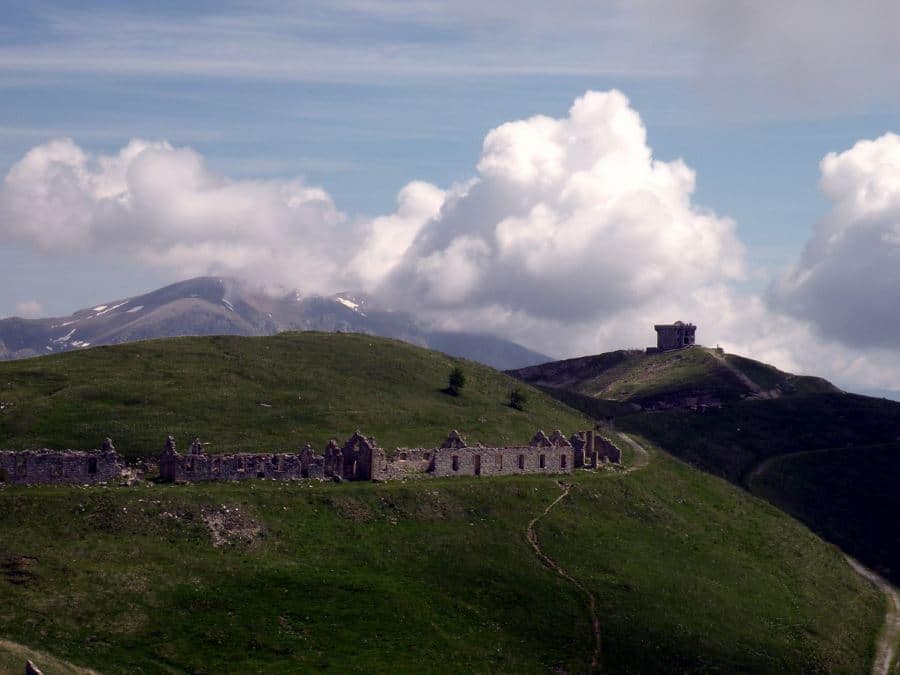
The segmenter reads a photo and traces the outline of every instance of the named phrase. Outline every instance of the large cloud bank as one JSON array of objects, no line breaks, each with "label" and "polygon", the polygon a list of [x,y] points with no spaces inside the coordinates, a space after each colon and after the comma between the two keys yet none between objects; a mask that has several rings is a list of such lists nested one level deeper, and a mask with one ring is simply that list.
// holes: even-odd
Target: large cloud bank
[{"label": "large cloud bank", "polygon": [[887,134],[875,140],[861,141],[845,152],[828,154],[821,162],[821,190],[833,204],[832,210],[816,225],[814,234],[800,260],[782,278],[773,291],[776,304],[797,316],[812,322],[823,336],[836,338],[850,346],[900,348],[900,195],[900,136]]},{"label": "large cloud bank", "polygon": [[261,279],[283,278],[286,269],[312,290],[330,290],[341,248],[344,219],[324,190],[306,185],[301,181],[231,181],[212,172],[196,152],[164,143],[133,140],[114,156],[91,156],[66,138],[33,148],[11,169],[0,187],[0,234],[49,252],[87,251],[125,257],[147,265],[170,268],[175,276],[188,277],[206,273],[233,273]]},{"label": "large cloud bank", "polygon": [[735,236],[733,223],[691,205],[695,175],[682,161],[664,162],[653,159],[640,118],[622,94],[588,92],[574,103],[566,119],[538,117],[502,125],[487,134],[476,180],[449,193],[438,215],[424,223],[401,262],[385,276],[384,286],[394,296],[407,295],[410,303],[450,309],[498,307],[521,310],[534,316],[563,320],[592,319],[662,295],[672,296],[681,289],[691,289],[716,280],[737,278],[741,273],[742,248]]},{"label": "large cloud bank", "polygon": [[900,138],[891,134],[822,160],[822,188],[835,205],[797,264],[774,286],[769,299],[735,290],[745,273],[743,248],[733,222],[694,203],[695,174],[683,161],[655,159],[639,115],[620,92],[586,92],[561,119],[539,116],[502,125],[487,133],[474,177],[445,189],[416,180],[399,191],[396,211],[374,218],[347,219],[324,190],[299,180],[232,181],[213,172],[196,152],[161,142],[133,141],[115,155],[91,155],[67,139],[34,147],[11,169],[0,186],[0,235],[51,253],[82,250],[169,269],[173,279],[208,273],[227,274],[312,293],[358,288],[443,328],[494,333],[559,357],[652,343],[652,323],[684,319],[700,324],[699,340],[768,361],[787,369],[826,375],[852,386],[900,388],[897,345],[890,339],[900,326],[894,304],[900,295]]},{"label": "large cloud bank", "polygon": [[[439,209],[421,208],[425,217],[417,225],[407,219],[395,228],[372,228],[365,244],[366,251],[381,250],[383,238],[417,229],[402,257],[371,257],[370,262],[378,272],[368,277],[372,290],[451,328],[473,328],[502,333],[554,353],[577,351],[612,330],[620,314],[640,322],[639,332],[622,331],[619,339],[644,340],[653,316],[674,319],[680,305],[695,292],[741,277],[743,251],[733,223],[691,203],[695,173],[680,160],[666,162],[654,159],[640,118],[620,92],[590,92],[575,102],[566,118],[556,119],[540,116],[499,126],[486,136],[476,178],[447,192]],[[423,199],[436,194],[434,187]]]}]

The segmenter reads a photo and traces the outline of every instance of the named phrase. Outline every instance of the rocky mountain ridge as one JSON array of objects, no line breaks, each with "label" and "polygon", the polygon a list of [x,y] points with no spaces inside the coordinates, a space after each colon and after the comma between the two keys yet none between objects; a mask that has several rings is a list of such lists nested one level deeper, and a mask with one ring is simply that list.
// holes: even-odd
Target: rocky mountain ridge
[{"label": "rocky mountain ridge", "polygon": [[501,338],[477,333],[434,331],[423,326],[410,314],[382,307],[362,294],[342,293],[331,296],[304,296],[297,292],[267,293],[233,279],[214,277],[199,277],[170,285],[139,296],[119,299],[74,312],[71,316],[28,320],[15,317],[0,320],[0,361],[27,358],[99,345],[115,344],[162,337],[221,334],[250,336],[271,335],[288,330],[361,333],[393,338],[480,362],[499,369],[517,368],[548,361],[548,357]]}]

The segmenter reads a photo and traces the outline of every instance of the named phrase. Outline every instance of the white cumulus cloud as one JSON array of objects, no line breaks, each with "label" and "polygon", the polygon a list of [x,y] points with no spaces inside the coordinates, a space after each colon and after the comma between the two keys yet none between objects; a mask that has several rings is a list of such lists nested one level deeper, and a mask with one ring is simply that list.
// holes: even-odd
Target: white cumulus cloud
[{"label": "white cumulus cloud", "polygon": [[0,231],[2,235],[52,253],[82,251],[105,253],[172,270],[176,276],[188,277],[206,273],[239,274],[270,282],[292,281],[314,291],[330,290],[335,282],[345,220],[325,191],[296,180],[236,181],[217,175],[192,149],[171,147],[168,143],[133,140],[116,155],[91,155],[67,138],[36,146],[11,168],[0,187]]},{"label": "white cumulus cloud", "polygon": [[655,158],[642,120],[622,92],[586,92],[561,119],[541,116],[505,123],[487,133],[472,179],[444,188],[415,180],[398,192],[396,211],[373,218],[346,218],[324,189],[296,180],[231,180],[212,171],[196,151],[135,139],[113,155],[94,155],[64,138],[35,147],[10,169],[0,186],[0,237],[52,253],[91,252],[170,270],[175,279],[210,273],[234,275],[272,287],[293,287],[309,293],[365,290],[394,308],[410,311],[438,328],[493,333],[560,358],[653,342],[652,324],[683,319],[699,324],[698,340],[774,363],[782,368],[833,377],[846,386],[900,388],[897,300],[900,290],[900,137],[890,134],[822,160],[822,189],[835,206],[821,223],[802,258],[772,289],[769,297],[738,291],[735,282],[745,278],[744,250],[733,222],[694,202],[695,173],[683,160]]},{"label": "white cumulus cloud", "polygon": [[591,91],[575,101],[567,117],[559,119],[540,116],[502,125],[486,134],[476,179],[449,190],[437,215],[428,214],[402,258],[382,266],[384,277],[374,290],[427,314],[456,317],[457,322],[524,327],[549,320],[559,324],[614,321],[617,313],[665,302],[675,306],[690,292],[707,285],[743,277],[743,247],[737,237],[734,223],[692,203],[696,175],[682,160],[664,161],[654,158],[641,119],[622,93]]},{"label": "white cumulus cloud", "polygon": [[815,325],[822,336],[837,339],[852,347],[876,347],[897,349],[900,345],[900,313],[897,308],[900,295],[900,136],[889,133],[877,139],[860,141],[844,152],[828,154],[820,163],[822,191],[832,203],[831,211],[816,225],[814,233],[803,254],[771,290],[775,306]]},{"label": "white cumulus cloud", "polygon": [[16,315],[22,318],[29,319],[40,318],[43,314],[43,307],[41,303],[35,300],[28,300],[20,302],[16,306]]}]

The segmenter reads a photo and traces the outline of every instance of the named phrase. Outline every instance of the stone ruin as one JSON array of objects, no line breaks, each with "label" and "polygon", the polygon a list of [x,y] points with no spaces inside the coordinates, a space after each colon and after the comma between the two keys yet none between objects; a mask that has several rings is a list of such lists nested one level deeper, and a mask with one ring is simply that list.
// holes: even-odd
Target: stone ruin
[{"label": "stone ruin", "polygon": [[120,478],[125,468],[110,439],[106,439],[99,450],[86,451],[64,450],[60,451],[45,449],[18,451],[0,451],[0,484],[19,485],[60,484],[95,484],[108,482]]},{"label": "stone ruin", "polygon": [[381,481],[414,477],[478,476],[542,473],[569,473],[578,468],[596,468],[603,463],[621,463],[621,453],[614,443],[593,431],[580,432],[567,439],[559,430],[548,436],[539,430],[527,445],[506,447],[469,446],[457,431],[452,431],[439,448],[398,448],[390,458],[374,439],[357,431],[341,446],[334,440],[329,441],[322,455],[314,453],[308,444],[298,453],[246,453],[206,455],[199,440],[195,440],[186,454],[178,453],[173,437],[169,437],[159,461],[160,479],[166,482],[183,482],[264,478],[279,480],[318,479],[361,481]]},{"label": "stone ruin", "polygon": [[577,468],[597,468],[600,464],[605,463],[621,464],[621,450],[610,440],[595,431],[591,430],[573,434],[570,441],[574,449],[574,461]]},{"label": "stone ruin", "polygon": [[[178,452],[174,438],[169,436],[159,459],[160,481],[173,483],[219,480],[273,479],[277,480],[324,479],[356,481],[382,481],[415,477],[477,476],[541,473],[568,473],[581,468],[596,468],[606,462],[621,463],[621,452],[613,443],[595,431],[578,432],[568,439],[558,430],[549,436],[539,430],[527,445],[502,447],[470,446],[455,429],[438,448],[398,448],[390,457],[373,439],[357,431],[342,445],[333,439],[328,442],[323,454],[317,454],[308,443],[300,452],[207,454],[200,440],[194,439],[186,453]],[[110,440],[106,439],[100,449],[91,451],[53,450],[0,451],[0,485],[95,484],[127,479],[133,472],[125,467]]]}]

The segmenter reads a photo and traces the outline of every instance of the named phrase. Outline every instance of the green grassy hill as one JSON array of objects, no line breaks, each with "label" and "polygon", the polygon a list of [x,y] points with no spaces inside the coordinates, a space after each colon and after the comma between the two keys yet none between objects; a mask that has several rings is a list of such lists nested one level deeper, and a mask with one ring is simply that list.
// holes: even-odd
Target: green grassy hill
[{"label": "green grassy hill", "polygon": [[[0,488],[0,638],[63,660],[110,673],[384,672],[587,672],[592,652],[590,620],[581,591],[538,560],[525,537],[527,525],[561,494],[558,475],[485,479],[437,479],[379,484],[253,481],[245,484]],[[558,561],[595,596],[603,641],[601,668],[610,673],[756,672],[859,673],[868,669],[884,610],[884,597],[847,567],[840,553],[791,518],[751,495],[655,450],[644,467],[622,441],[629,469],[566,475],[572,493],[537,524],[544,552]],[[215,450],[288,447],[361,428],[387,445],[435,443],[453,426],[484,443],[526,439],[537,428],[578,429],[591,423],[580,414],[534,389],[524,413],[504,405],[513,380],[496,371],[392,341],[356,335],[288,334],[270,338],[192,338],[152,341],[0,365],[2,445],[89,447],[109,433],[131,457],[155,453],[165,433],[210,439]],[[469,379],[460,398],[443,393],[448,372],[461,363]]]},{"label": "green grassy hill", "polygon": [[[773,504],[780,505],[869,566],[896,583],[900,583],[900,522],[895,516],[900,510],[900,494],[897,490],[897,477],[900,470],[900,447],[889,442],[900,436],[900,403],[849,394],[814,394],[770,400],[747,400],[699,413],[676,411],[644,413],[618,419],[619,427],[640,433],[698,467],[724,477],[741,486],[752,487]],[[748,485],[755,470],[771,458],[796,453],[798,459],[771,464],[759,484]],[[837,449],[827,455],[812,451]],[[878,443],[876,451],[865,448]]]},{"label": "green grassy hill", "polygon": [[[108,673],[213,672],[516,673],[587,672],[591,650],[590,623],[582,594],[536,559],[525,538],[526,525],[561,493],[555,476],[449,479],[379,484],[254,483],[83,489],[62,487],[0,490],[0,636]],[[883,597],[850,570],[838,552],[786,515],[738,489],[655,452],[648,466],[637,471],[574,474],[571,494],[537,525],[543,548],[596,595],[603,639],[602,670],[612,673],[752,672],[866,673],[884,608]]]},{"label": "green grassy hill", "polygon": [[826,449],[781,456],[763,464],[748,477],[747,483],[750,490],[800,519],[858,559],[872,563],[886,577],[900,585],[900,498],[900,442],[864,447]]},{"label": "green grassy hill", "polygon": [[725,402],[740,400],[747,397],[762,397],[791,395],[801,393],[821,393],[838,391],[823,379],[792,375],[760,362],[734,355],[719,354],[716,350],[697,346],[682,350],[653,354],[635,350],[624,350],[539,365],[508,372],[523,381],[538,386],[555,388],[610,401],[633,403],[645,407],[677,404],[685,398],[705,397]]},{"label": "green grassy hill", "polygon": [[[842,392],[820,378],[795,376],[751,359],[698,347],[650,356],[640,352],[616,352],[552,363],[512,372],[593,418],[613,416],[621,429],[645,435],[666,450],[700,468],[747,488],[754,472],[772,457],[798,453],[798,458],[773,463],[750,488],[786,510],[895,583],[900,583],[900,518],[900,493],[896,490],[900,461],[900,448],[890,442],[900,438],[900,403]],[[676,403],[702,394],[717,399],[722,405],[698,409]]]},{"label": "green grassy hill", "polygon": [[[22,361],[0,363],[0,448],[16,449],[39,447],[87,449],[97,447],[106,435],[113,438],[119,451],[129,457],[157,455],[171,433],[184,448],[196,435],[211,443],[209,452],[298,449],[308,441],[321,450],[329,437],[345,438],[358,429],[373,436],[386,448],[439,444],[453,427],[473,442],[494,443],[525,442],[540,427],[570,432],[590,426],[584,417],[537,390],[531,390],[524,412],[505,405],[509,388],[522,385],[491,368],[392,340],[356,334],[285,333],[272,337],[198,337],[157,340],[103,347]],[[450,369],[461,365],[468,380],[459,398],[444,393]]]}]

